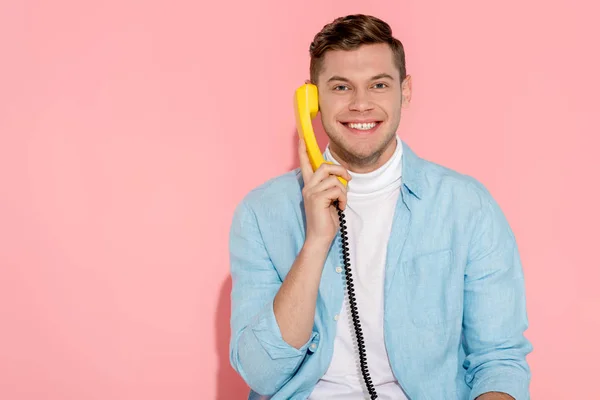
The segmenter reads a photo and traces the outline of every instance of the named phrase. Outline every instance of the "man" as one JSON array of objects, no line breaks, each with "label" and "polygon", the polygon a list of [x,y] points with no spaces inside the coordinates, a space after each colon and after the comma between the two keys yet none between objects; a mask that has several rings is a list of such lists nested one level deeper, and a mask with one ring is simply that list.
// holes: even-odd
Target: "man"
[{"label": "man", "polygon": [[[300,168],[275,178],[252,190],[236,208],[230,234],[230,258],[233,281],[230,356],[232,366],[251,388],[250,398],[294,399],[363,399],[371,393],[381,399],[476,399],[480,400],[529,399],[530,371],[525,357],[533,348],[523,334],[528,325],[525,305],[523,274],[514,235],[497,203],[480,182],[418,157],[397,135],[401,111],[411,100],[411,76],[406,74],[404,49],[385,22],[371,16],[353,15],[336,19],[315,36],[311,49],[310,79],[318,88],[322,124],[330,140],[324,155],[329,162],[312,172],[303,141],[299,142]],[[347,292],[336,203],[347,219],[348,254],[364,343],[356,338]],[[366,363],[358,358],[358,346],[365,346]],[[339,183],[338,176],[348,179],[347,187]],[[372,390],[367,384],[370,375]]]}]

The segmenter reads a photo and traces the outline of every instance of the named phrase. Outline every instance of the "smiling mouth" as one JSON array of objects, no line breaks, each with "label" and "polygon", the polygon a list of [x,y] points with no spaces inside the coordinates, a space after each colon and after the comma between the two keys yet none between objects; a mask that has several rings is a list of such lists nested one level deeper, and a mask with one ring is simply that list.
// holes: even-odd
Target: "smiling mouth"
[{"label": "smiling mouth", "polygon": [[381,124],[381,121],[372,121],[370,122],[342,122],[341,124],[345,126],[349,130],[354,133],[361,134],[366,134],[374,132]]}]

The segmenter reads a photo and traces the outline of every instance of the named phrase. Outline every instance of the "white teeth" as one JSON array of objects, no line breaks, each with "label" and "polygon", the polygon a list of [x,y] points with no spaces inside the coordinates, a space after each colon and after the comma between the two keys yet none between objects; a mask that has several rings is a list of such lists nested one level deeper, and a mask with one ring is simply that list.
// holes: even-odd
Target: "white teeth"
[{"label": "white teeth", "polygon": [[347,125],[351,128],[361,130],[368,130],[374,128],[376,125],[375,121],[370,123],[350,123]]}]

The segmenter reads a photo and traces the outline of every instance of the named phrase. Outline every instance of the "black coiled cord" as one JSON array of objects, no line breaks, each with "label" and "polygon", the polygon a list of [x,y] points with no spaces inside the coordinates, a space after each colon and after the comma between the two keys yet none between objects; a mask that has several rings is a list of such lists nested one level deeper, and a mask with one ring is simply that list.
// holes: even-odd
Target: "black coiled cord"
[{"label": "black coiled cord", "polygon": [[340,209],[338,200],[334,202],[338,212],[342,242],[343,260],[345,271],[348,295],[350,304],[350,309],[356,336],[362,374],[368,391],[372,399],[377,399],[377,395],[368,370],[365,347],[365,343],[359,318],[358,311],[350,265],[348,238],[344,212]]}]

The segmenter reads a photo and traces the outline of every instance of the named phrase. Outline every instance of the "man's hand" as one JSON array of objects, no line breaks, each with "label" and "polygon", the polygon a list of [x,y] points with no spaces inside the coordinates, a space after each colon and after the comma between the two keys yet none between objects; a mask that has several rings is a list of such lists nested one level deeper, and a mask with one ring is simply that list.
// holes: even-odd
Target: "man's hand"
[{"label": "man's hand", "polygon": [[338,180],[338,176],[342,177],[349,181],[351,177],[347,170],[341,166],[333,164],[323,163],[314,173],[309,160],[304,140],[300,139],[299,144],[299,160],[304,183],[302,192],[307,224],[306,241],[310,243],[324,243],[329,246],[339,227],[339,221],[336,209],[332,202],[338,200],[341,211],[345,209],[347,201],[347,188]]},{"label": "man's hand", "polygon": [[477,397],[475,400],[515,400],[513,397],[505,393],[497,392],[487,392]]}]

